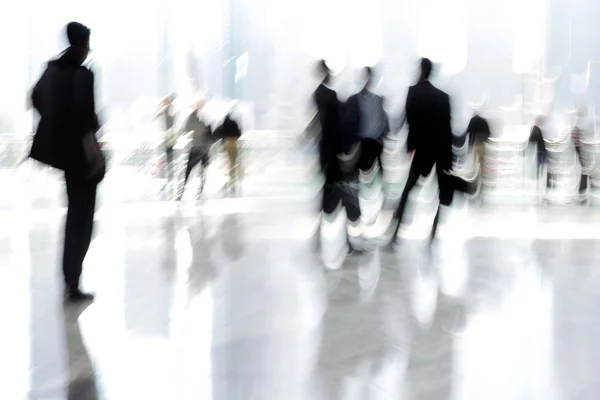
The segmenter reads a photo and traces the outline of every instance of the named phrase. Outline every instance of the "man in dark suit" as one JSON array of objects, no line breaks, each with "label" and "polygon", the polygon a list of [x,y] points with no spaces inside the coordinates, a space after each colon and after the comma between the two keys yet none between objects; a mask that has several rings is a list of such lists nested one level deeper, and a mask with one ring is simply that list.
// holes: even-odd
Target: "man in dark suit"
[{"label": "man in dark suit", "polygon": [[[417,84],[409,88],[405,108],[405,115],[409,128],[407,143],[408,150],[414,153],[406,184],[392,223],[393,232],[391,240],[395,242],[410,192],[416,184],[420,176],[427,176],[435,164],[439,188],[439,197],[440,205],[449,206],[453,197],[453,180],[449,173],[452,167],[452,139],[450,105],[449,95],[431,85],[429,79],[432,69],[432,62],[424,57],[420,62],[420,76]],[[441,207],[438,206],[431,233],[431,240],[435,237]]]},{"label": "man in dark suit", "polygon": [[339,102],[335,91],[329,87],[331,76],[329,69],[324,61],[320,61],[317,66],[317,73],[322,76],[322,81],[316,90],[313,96],[317,109],[321,126],[321,133],[319,145],[320,161],[325,178],[325,185],[323,189],[323,197],[322,210],[327,215],[333,214],[341,201],[345,208],[349,220],[354,224],[358,224],[360,216],[357,196],[348,181],[354,174],[357,161],[357,155],[347,154],[353,147],[353,140],[349,139],[354,124],[350,122],[347,127],[342,126]]},{"label": "man in dark suit", "polygon": [[31,158],[64,171],[68,201],[64,243],[63,270],[66,295],[71,301],[93,300],[93,295],[81,291],[79,286],[83,262],[91,241],[95,208],[97,184],[103,179],[105,171],[105,163],[95,135],[99,128],[99,124],[95,111],[94,88],[94,74],[82,65],[89,53],[90,30],[82,24],[71,22],[66,26],[66,33],[71,46],[56,59],[49,61],[46,69],[31,93],[33,105],[40,115],[40,120],[30,153]]}]

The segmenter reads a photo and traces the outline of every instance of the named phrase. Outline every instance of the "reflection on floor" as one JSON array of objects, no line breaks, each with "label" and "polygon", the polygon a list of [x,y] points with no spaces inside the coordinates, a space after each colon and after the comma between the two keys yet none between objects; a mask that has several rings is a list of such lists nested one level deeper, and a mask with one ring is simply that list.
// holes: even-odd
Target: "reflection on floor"
[{"label": "reflection on floor", "polygon": [[[0,314],[3,323],[0,344],[0,399],[84,400],[88,399],[343,400],[423,399],[427,400],[596,399],[600,390],[599,293],[600,229],[583,219],[589,211],[571,219],[571,225],[561,225],[566,218],[551,210],[542,213],[498,211],[463,216],[478,237],[473,237],[466,228],[460,236],[448,235],[431,249],[417,240],[403,240],[396,253],[380,250],[349,256],[341,269],[329,271],[321,267],[315,244],[317,222],[313,204],[232,199],[196,206],[189,203],[158,203],[105,206],[97,214],[98,229],[85,268],[85,288],[98,291],[97,301],[85,309],[62,305],[57,265],[64,210],[52,208],[43,211],[26,209],[0,214]],[[538,237],[552,225],[556,234]],[[586,233],[568,239],[570,231]],[[506,220],[504,229],[495,222]]]}]

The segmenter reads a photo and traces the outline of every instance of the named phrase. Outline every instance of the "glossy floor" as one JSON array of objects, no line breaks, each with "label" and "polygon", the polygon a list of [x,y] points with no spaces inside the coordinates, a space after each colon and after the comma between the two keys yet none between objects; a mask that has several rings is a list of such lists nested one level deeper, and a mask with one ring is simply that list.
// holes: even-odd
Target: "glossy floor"
[{"label": "glossy floor", "polygon": [[43,210],[23,209],[0,215],[0,399],[71,400],[103,399],[318,400],[386,400],[390,399],[459,400],[592,400],[600,397],[600,272],[600,226],[591,211],[564,214],[557,211],[503,211],[457,214],[446,228],[463,226],[462,235],[448,235],[431,249],[416,240],[403,240],[395,253],[380,250],[349,256],[340,270],[325,270],[315,247],[317,222],[311,204],[228,199],[201,203],[157,203],[104,206],[97,214],[97,230],[85,267],[85,287],[97,291],[97,300],[88,307],[65,306],[62,301],[58,265],[64,209],[52,208]]}]

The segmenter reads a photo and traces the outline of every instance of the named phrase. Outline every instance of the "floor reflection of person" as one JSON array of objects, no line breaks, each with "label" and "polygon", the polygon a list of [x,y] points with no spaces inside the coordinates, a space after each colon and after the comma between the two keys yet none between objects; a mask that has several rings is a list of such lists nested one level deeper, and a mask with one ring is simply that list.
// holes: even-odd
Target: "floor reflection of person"
[{"label": "floor reflection of person", "polygon": [[70,22],[65,29],[70,46],[56,59],[49,62],[47,68],[33,90],[32,95],[33,105],[40,115],[40,119],[30,154],[31,158],[64,171],[68,202],[65,231],[63,259],[63,270],[66,296],[69,300],[76,301],[93,300],[93,295],[80,291],[80,280],[83,263],[92,239],[97,187],[98,183],[104,178],[106,168],[105,161],[95,135],[99,128],[99,123],[95,110],[94,73],[82,65],[89,53],[90,28],[76,22]]},{"label": "floor reflection of person", "polygon": [[65,342],[67,347],[67,351],[69,372],[69,381],[67,389],[67,400],[95,400],[102,397],[99,396],[96,381],[96,376],[93,365],[87,351],[82,337],[81,330],[78,319],[85,309],[82,307],[74,307],[65,306],[63,311],[64,313],[64,322]]},{"label": "floor reflection of person", "polygon": [[327,400],[339,400],[351,398],[362,399],[377,399],[384,391],[392,398],[402,398],[398,392],[398,382],[381,379],[386,374],[401,374],[407,355],[405,350],[410,339],[407,291],[397,290],[402,278],[400,270],[392,268],[380,268],[384,264],[379,251],[362,254],[356,266],[355,259],[349,259],[342,269],[327,272],[327,286],[331,288],[321,326],[322,335],[319,355],[314,374],[315,385],[320,393],[312,398]]},{"label": "floor reflection of person", "polygon": [[192,113],[188,117],[184,130],[185,133],[191,133],[192,137],[192,145],[190,149],[185,175],[184,181],[180,196],[182,196],[191,172],[195,166],[201,163],[201,192],[203,191],[206,179],[206,168],[209,162],[210,149],[214,142],[212,135],[212,130],[210,124],[206,122],[202,113],[204,105],[204,101],[197,101],[194,105]]},{"label": "floor reflection of person", "polygon": [[239,124],[235,120],[232,115],[233,111],[231,109],[227,114],[221,126],[215,130],[215,137],[222,139],[223,145],[227,155],[229,166],[229,177],[228,188],[235,188],[241,184],[242,174],[242,169],[238,155],[239,151],[239,146],[238,141],[242,134]]},{"label": "floor reflection of person", "polygon": [[164,124],[163,129],[163,144],[166,160],[165,168],[167,175],[167,179],[171,180],[174,176],[172,168],[174,159],[174,147],[177,141],[177,134],[175,126],[176,120],[176,112],[173,104],[176,98],[176,94],[170,94],[164,98],[154,116],[155,119],[161,118]]},{"label": "floor reflection of person", "polygon": [[391,243],[395,242],[409,195],[421,176],[427,176],[435,164],[439,190],[439,203],[430,236],[432,240],[435,236],[440,215],[440,208],[451,204],[453,196],[453,179],[447,174],[452,168],[452,137],[450,103],[450,99],[448,95],[431,84],[429,78],[432,71],[432,62],[424,57],[420,62],[420,76],[417,84],[409,88],[405,108],[406,121],[409,126],[407,145],[408,150],[413,152],[413,157],[407,180],[397,209],[390,227],[391,235]]}]

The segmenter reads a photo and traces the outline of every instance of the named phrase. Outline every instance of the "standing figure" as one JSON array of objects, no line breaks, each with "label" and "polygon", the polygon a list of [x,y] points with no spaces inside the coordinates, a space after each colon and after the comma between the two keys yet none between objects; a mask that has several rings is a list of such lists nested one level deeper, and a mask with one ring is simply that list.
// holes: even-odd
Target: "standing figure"
[{"label": "standing figure", "polygon": [[64,171],[68,201],[63,252],[63,272],[66,296],[73,301],[92,300],[93,296],[80,290],[80,279],[84,259],[89,248],[92,236],[97,186],[105,174],[105,162],[95,135],[99,128],[98,118],[95,111],[94,76],[92,72],[82,65],[89,53],[90,30],[80,23],[72,22],[65,27],[70,47],[56,59],[49,61],[45,71],[32,91],[32,103],[40,115],[40,120],[32,146],[30,156],[34,159]]},{"label": "standing figure", "polygon": [[162,118],[164,123],[163,138],[163,143],[166,159],[165,169],[167,174],[167,178],[170,182],[174,175],[173,171],[174,151],[174,147],[177,141],[178,137],[175,125],[176,121],[176,113],[173,104],[177,96],[173,93],[164,98],[159,108],[154,115],[154,119]]},{"label": "standing figure", "polygon": [[405,115],[409,128],[407,143],[408,150],[413,153],[412,161],[406,184],[398,207],[395,212],[394,218],[390,227],[393,231],[391,239],[391,244],[395,242],[409,195],[421,176],[427,176],[435,164],[439,190],[439,205],[434,219],[430,238],[434,239],[440,215],[440,206],[449,206],[452,201],[454,188],[453,179],[449,174],[452,167],[452,138],[450,104],[450,99],[448,95],[431,84],[429,78],[432,71],[432,61],[423,57],[420,62],[420,76],[417,84],[409,88],[405,108]]},{"label": "standing figure", "polygon": [[573,129],[571,135],[579,161],[581,170],[579,189],[579,195],[585,195],[587,191],[589,177],[586,171],[586,166],[584,165],[585,159],[585,154],[583,150],[585,140],[593,136],[594,130],[593,119],[589,118],[589,115],[587,107],[580,107],[577,114],[577,120]]},{"label": "standing figure", "polygon": [[185,190],[185,187],[192,170],[198,163],[202,162],[201,179],[201,192],[204,189],[206,177],[205,170],[208,165],[210,152],[211,147],[214,143],[211,126],[206,122],[202,113],[204,105],[204,101],[199,101],[194,104],[192,113],[188,117],[184,130],[185,133],[191,133],[192,137],[192,146],[190,150],[188,160],[183,187],[182,186],[180,198]]}]

